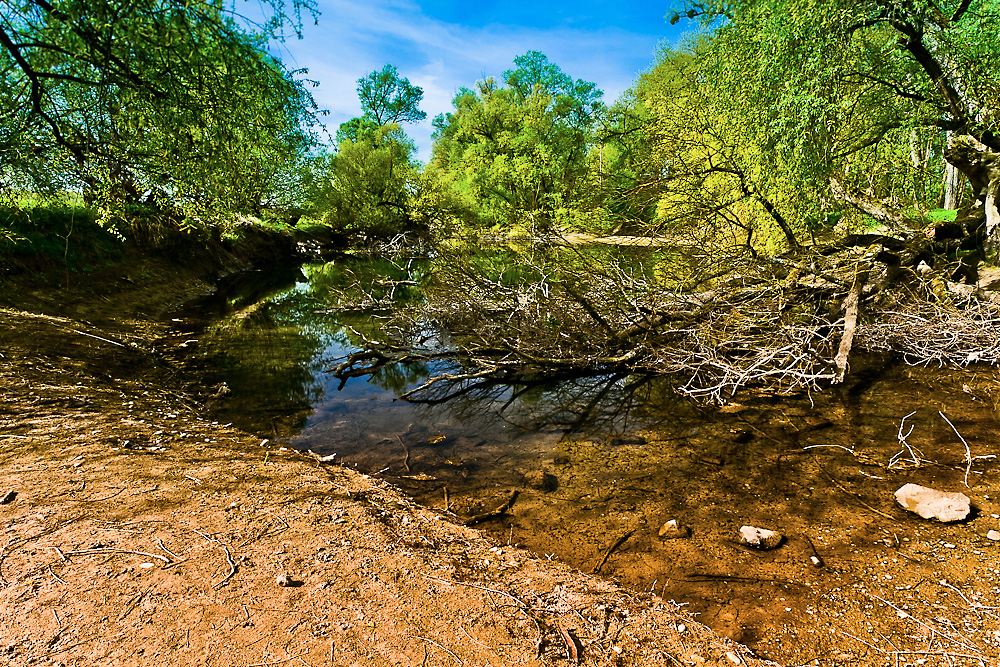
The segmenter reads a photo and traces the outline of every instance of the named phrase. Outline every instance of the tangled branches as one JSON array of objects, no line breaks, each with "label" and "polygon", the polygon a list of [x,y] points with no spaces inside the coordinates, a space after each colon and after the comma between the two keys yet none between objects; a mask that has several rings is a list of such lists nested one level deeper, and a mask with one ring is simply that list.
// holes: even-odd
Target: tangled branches
[{"label": "tangled branches", "polygon": [[809,391],[843,380],[852,348],[898,352],[910,363],[1000,362],[1000,306],[971,290],[949,293],[940,278],[924,278],[877,261],[878,248],[864,247],[771,262],[715,261],[734,268],[705,280],[695,279],[677,253],[649,251],[639,259],[619,255],[594,256],[573,248],[522,255],[451,255],[439,259],[423,284],[424,302],[393,312],[386,341],[366,341],[365,348],[335,370],[342,380],[388,363],[417,360],[448,362],[428,381],[403,396],[412,400],[458,395],[485,383],[529,382],[540,377],[649,373],[678,375],[681,393],[725,402],[741,387],[764,386],[775,392]]}]

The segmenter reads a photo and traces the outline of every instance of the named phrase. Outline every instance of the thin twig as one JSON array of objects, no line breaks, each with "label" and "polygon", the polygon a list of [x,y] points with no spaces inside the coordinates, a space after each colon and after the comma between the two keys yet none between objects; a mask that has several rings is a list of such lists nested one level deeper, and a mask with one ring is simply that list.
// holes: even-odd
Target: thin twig
[{"label": "thin twig", "polygon": [[55,550],[59,556],[62,561],[67,561],[67,559],[65,555],[59,548],[60,547],[50,546],[42,547],[42,548],[51,549]]},{"label": "thin twig", "polygon": [[950,420],[946,417],[942,411],[939,411],[939,415],[946,421],[961,441],[965,447],[966,455],[965,459],[967,463],[964,480],[965,486],[969,489],[968,479],[971,469],[973,459],[972,458],[971,450],[967,442]]},{"label": "thin twig", "polygon": [[51,565],[48,566],[48,571],[51,576],[61,583],[66,584],[67,584],[67,582],[54,573],[51,567]]},{"label": "thin twig", "polygon": [[410,456],[410,451],[409,449],[402,440],[399,435],[394,435],[396,439],[405,451],[405,457],[403,463],[405,469],[408,474],[412,472],[411,468],[409,464]]},{"label": "thin twig", "polygon": [[423,578],[445,584],[450,585],[457,585],[464,586],[504,596],[510,598],[520,608],[527,609],[528,605],[521,599],[507,592],[478,585],[466,582],[455,581],[451,581],[428,575],[421,575]]},{"label": "thin twig", "polygon": [[237,570],[237,565],[232,556],[228,548],[224,545],[220,545],[224,550],[226,555],[227,561],[231,568],[228,574],[221,580],[212,585],[211,588],[215,589],[220,587],[229,581],[235,574]]},{"label": "thin twig", "polygon": [[513,505],[519,495],[520,490],[513,490],[508,499],[504,504],[493,510],[485,513],[474,516],[465,521],[465,526],[473,526],[490,519],[497,518],[505,515]]},{"label": "thin twig", "polygon": [[161,555],[138,551],[107,548],[98,548],[94,549],[80,550],[66,552],[66,556],[108,553],[114,553],[140,555],[161,560],[166,564],[172,563],[170,559]]},{"label": "thin twig", "polygon": [[161,539],[157,538],[157,542],[160,548],[174,559],[176,560],[180,560],[180,557],[175,554],[168,549],[166,547]]},{"label": "thin twig", "polygon": [[429,643],[436,646],[446,652],[454,658],[461,666],[464,662],[455,653],[438,643],[430,639],[421,636],[413,635],[416,638]]}]

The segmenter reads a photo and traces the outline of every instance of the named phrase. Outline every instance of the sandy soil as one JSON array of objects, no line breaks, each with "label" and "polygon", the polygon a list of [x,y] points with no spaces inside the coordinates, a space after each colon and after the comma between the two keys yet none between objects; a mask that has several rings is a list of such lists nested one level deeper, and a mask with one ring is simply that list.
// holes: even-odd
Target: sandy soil
[{"label": "sandy soil", "polygon": [[108,269],[66,289],[31,283],[4,285],[0,315],[0,639],[0,663],[12,665],[540,665],[574,663],[593,665],[764,664],[741,645],[722,639],[661,598],[630,593],[613,584],[504,545],[416,505],[387,484],[264,441],[206,417],[213,388],[190,386],[152,345],[161,329],[154,316],[184,297],[211,289],[199,280],[176,276],[176,268],[150,263],[130,270]]}]

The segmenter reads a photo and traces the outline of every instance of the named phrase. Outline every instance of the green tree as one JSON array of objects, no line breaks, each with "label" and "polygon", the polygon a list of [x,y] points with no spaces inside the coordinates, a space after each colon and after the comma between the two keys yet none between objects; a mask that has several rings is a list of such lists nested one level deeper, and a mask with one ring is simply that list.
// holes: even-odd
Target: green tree
[{"label": "green tree", "polygon": [[109,219],[139,203],[195,218],[206,213],[253,213],[287,195],[295,164],[314,140],[308,128],[314,120],[315,104],[301,81],[266,51],[267,40],[295,21],[282,13],[284,2],[264,3],[273,9],[265,30],[250,31],[236,21],[234,5],[207,0],[13,0],[0,8],[0,73],[4,92],[0,97],[0,184],[8,198],[24,191],[78,190]]},{"label": "green tree", "polygon": [[[952,2],[877,0],[852,1],[840,0],[774,2],[770,0],[732,1],[691,2],[688,15],[700,15],[716,27],[705,71],[733,110],[741,106],[739,128],[760,154],[760,165],[879,220],[895,233],[907,236],[927,224],[913,212],[932,208],[938,197],[938,189],[914,185],[915,179],[933,185],[943,170],[942,155],[969,178],[978,207],[959,216],[958,229],[940,230],[963,237],[970,250],[1000,233],[996,195],[1000,188],[997,124],[1000,112],[1000,33],[995,28],[1000,9],[995,0],[956,0]],[[948,130],[961,138],[946,150],[943,137]],[[926,174],[928,164],[935,163],[936,174]]]},{"label": "green tree", "polygon": [[386,64],[381,71],[376,71],[358,80],[357,90],[361,103],[364,116],[371,119],[378,125],[407,122],[416,122],[425,119],[427,114],[417,108],[423,97],[423,91],[420,87],[414,86],[405,77],[400,77],[396,68],[390,64]]},{"label": "green tree", "polygon": [[435,141],[432,165],[469,201],[473,201],[484,224],[508,228],[518,226],[543,231],[579,212],[589,192],[589,158],[594,123],[604,109],[601,99],[602,94],[593,83],[572,79],[540,53],[533,51],[514,59],[517,68],[504,73],[504,86],[491,78],[478,82],[475,90],[462,88],[453,100],[454,111],[434,118]]},{"label": "green tree", "polygon": [[746,110],[731,107],[727,90],[720,88],[716,79],[706,75],[706,44],[703,40],[683,50],[661,49],[656,62],[616,104],[601,131],[606,157],[604,170],[606,204],[624,218],[621,222],[635,229],[684,231],[734,246],[742,245],[751,253],[770,244],[798,248],[797,232],[802,230],[798,208],[803,193],[780,175],[765,148],[753,142],[753,136],[745,126]]},{"label": "green tree", "polygon": [[[314,160],[308,173],[305,197],[311,214],[332,228],[350,234],[384,238],[425,226],[433,212],[440,207],[441,197],[431,195],[434,189],[429,180],[422,177],[413,159],[416,148],[398,124],[403,121],[414,122],[427,116],[418,106],[424,92],[399,76],[395,67],[388,65],[358,80],[358,92],[364,114],[341,124],[336,133],[337,149],[336,154],[322,154]],[[414,204],[417,200],[429,209],[420,215],[414,215]]]},{"label": "green tree", "polygon": [[397,124],[380,125],[356,140],[344,139],[335,154],[323,153],[315,159],[305,183],[305,196],[310,214],[333,229],[350,235],[386,238],[412,229],[411,204],[417,172],[411,160],[416,148]]}]

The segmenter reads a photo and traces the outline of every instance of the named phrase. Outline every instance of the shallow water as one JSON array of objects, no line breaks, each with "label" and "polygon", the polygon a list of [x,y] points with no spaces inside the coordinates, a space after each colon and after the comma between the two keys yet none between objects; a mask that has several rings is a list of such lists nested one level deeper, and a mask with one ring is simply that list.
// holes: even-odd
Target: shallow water
[{"label": "shallow water", "polygon": [[[855,359],[849,382],[812,395],[776,396],[745,391],[726,406],[704,406],[680,396],[669,378],[605,377],[529,387],[489,387],[438,405],[412,404],[395,398],[429,378],[434,368],[420,363],[341,383],[328,371],[378,329],[380,311],[338,309],[334,288],[354,276],[392,274],[399,279],[421,270],[417,265],[348,258],[338,263],[239,278],[210,298],[171,314],[183,363],[213,385],[224,382],[231,392],[208,399],[218,419],[321,455],[336,454],[339,463],[390,479],[424,504],[463,519],[501,506],[514,488],[524,490],[509,516],[480,525],[503,543],[517,544],[588,570],[596,567],[619,536],[630,534],[599,569],[631,586],[683,602],[713,628],[758,648],[787,619],[766,601],[779,595],[783,608],[807,614],[823,582],[804,568],[814,553],[830,559],[870,548],[894,529],[893,490],[907,481],[958,490],[993,471],[1000,381],[994,369],[950,370],[918,368],[882,359]],[[779,528],[786,536],[785,546],[771,555],[748,554],[732,542],[742,524]],[[690,540],[660,540],[656,532],[670,518],[693,529]],[[392,294],[402,306],[420,297],[418,292]]]}]

